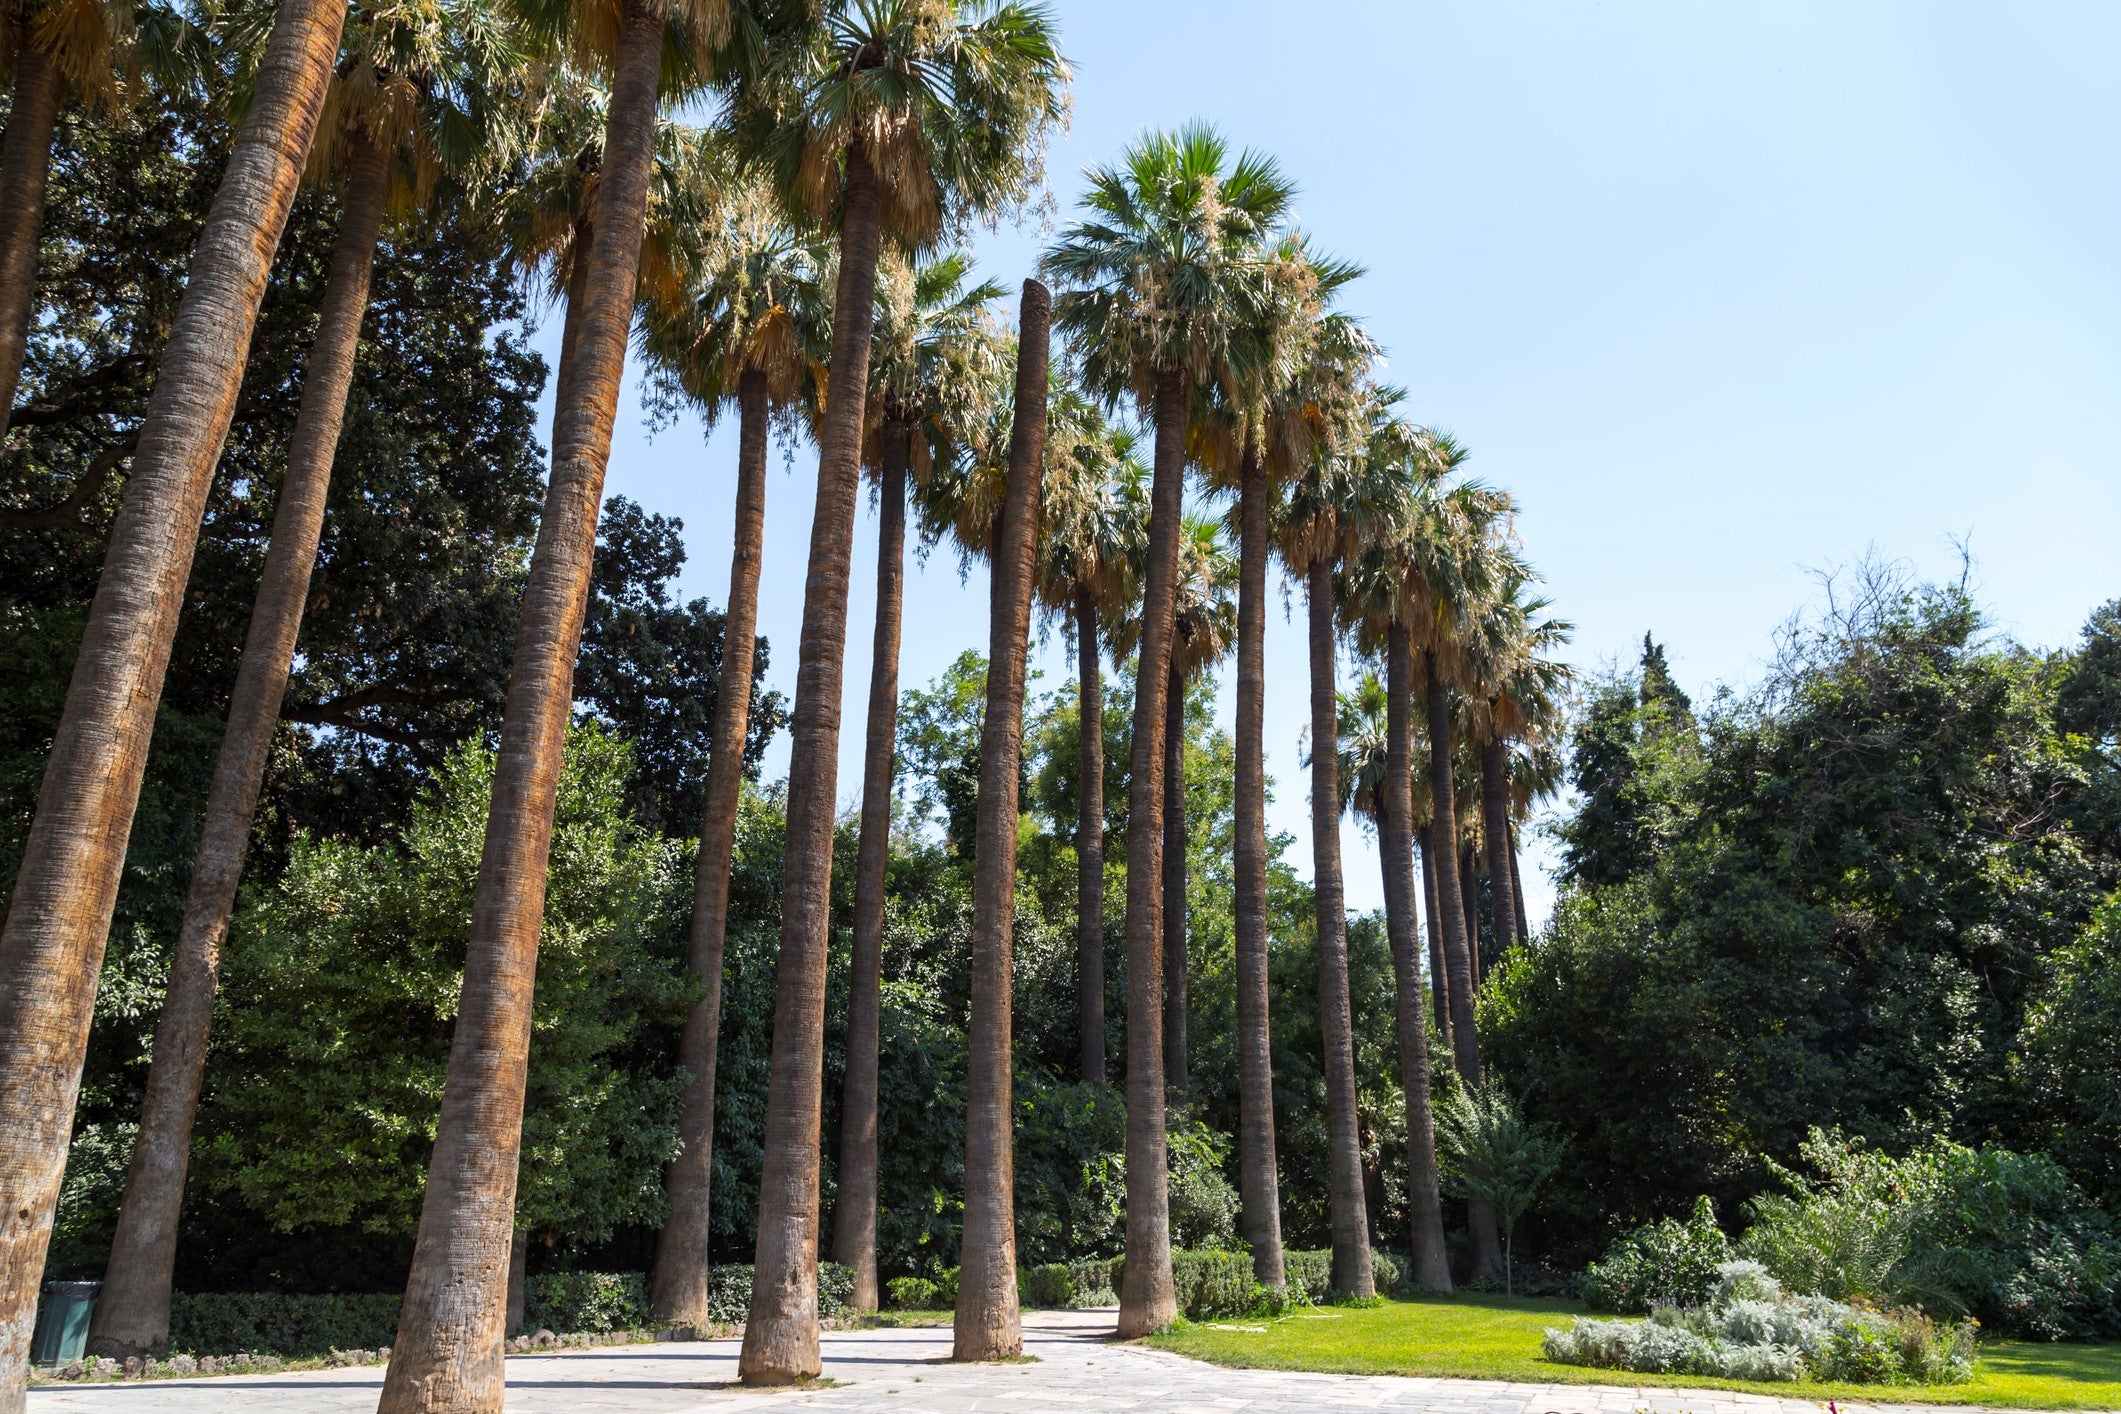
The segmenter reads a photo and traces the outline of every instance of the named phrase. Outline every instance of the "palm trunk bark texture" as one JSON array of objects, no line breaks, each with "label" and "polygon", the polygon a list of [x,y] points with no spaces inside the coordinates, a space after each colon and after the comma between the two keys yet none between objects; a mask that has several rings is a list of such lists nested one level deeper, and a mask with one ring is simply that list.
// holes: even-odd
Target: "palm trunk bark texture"
[{"label": "palm trunk bark texture", "polygon": [[1051,297],[1043,283],[1026,279],[1021,300],[1009,474],[992,561],[989,664],[981,748],[981,777],[977,810],[966,1129],[966,1201],[954,1329],[953,1359],[975,1361],[1017,1358],[1023,1353],[1013,1220],[1012,953],[1022,720],[1046,427]]},{"label": "palm trunk bark texture", "polygon": [[876,615],[868,707],[865,769],[858,842],[838,1192],[834,1218],[835,1258],[853,1271],[852,1304],[856,1310],[875,1311],[879,1295],[875,1242],[878,1187],[877,1125],[881,957],[895,760],[909,429],[888,423],[882,437]]},{"label": "palm trunk bark texture", "polygon": [[689,936],[689,962],[702,990],[680,1038],[680,1061],[689,1078],[679,1111],[679,1152],[665,1174],[667,1217],[657,1241],[650,1309],[660,1326],[702,1328],[710,1324],[711,1182],[720,1009],[732,863],[740,805],[752,675],[756,657],[756,625],[761,568],[770,414],[766,373],[748,368],[739,378],[739,458],[730,592],[725,620],[720,688],[713,725]]},{"label": "palm trunk bark texture", "polygon": [[1079,755],[1077,969],[1080,1076],[1083,1080],[1101,1083],[1107,1079],[1104,958],[1104,803],[1103,710],[1099,616],[1095,598],[1088,585],[1077,585],[1075,599],[1079,686]]},{"label": "palm trunk bark texture", "polygon": [[153,1047],[141,1120],[90,1335],[93,1349],[119,1357],[166,1349],[178,1223],[185,1189],[193,1121],[203,1080],[221,948],[232,911],[321,538],[332,470],[353,373],[389,178],[390,151],[363,138],[352,144],[341,218],[266,557],[209,797]]},{"label": "palm trunk bark texture", "polygon": [[850,562],[856,513],[880,231],[879,189],[866,155],[857,143],[847,156],[828,388],[833,390],[824,413],[817,494],[810,541],[791,739],[782,910],[753,1288],[739,1365],[740,1378],[750,1384],[786,1384],[816,1377],[820,1369],[817,1292],[821,1102],[833,836]]},{"label": "palm trunk bark texture", "polygon": [[538,944],[548,880],[548,855],[605,474],[630,334],[652,163],[662,40],[661,8],[634,0],[622,9],[586,288],[556,386],[552,470],[519,618],[483,849],[475,888],[464,981],[411,1268],[379,1414],[501,1410],[504,1390],[503,1339]]},{"label": "palm trunk bark texture", "polygon": [[4,438],[10,422],[35,306],[36,270],[50,166],[50,154],[58,116],[65,97],[65,81],[54,58],[18,35],[15,56],[15,85],[4,139],[0,139],[0,440]]},{"label": "palm trunk bark texture", "polygon": [[156,710],[207,496],[238,393],[258,309],[325,97],[345,15],[343,0],[284,0],[260,61],[252,101],[191,261],[189,282],[166,345],[45,772],[0,939],[0,1414],[19,1414],[26,1402],[27,1363],[38,1292],[68,1150],[95,993]]},{"label": "palm trunk bark texture", "polygon": [[1177,1314],[1170,1245],[1165,1093],[1162,1050],[1161,879],[1165,696],[1172,646],[1189,397],[1184,373],[1168,369],[1158,375],[1154,399],[1155,440],[1148,542],[1130,751],[1126,939],[1127,956],[1126,1205],[1123,1272],[1118,1334],[1128,1340],[1168,1326]]},{"label": "palm trunk bark texture", "polygon": [[1240,1125],[1239,1150],[1241,1212],[1245,1236],[1252,1247],[1255,1278],[1268,1288],[1286,1285],[1280,1221],[1273,1092],[1266,908],[1265,780],[1263,750],[1264,656],[1269,491],[1264,463],[1256,451],[1246,451],[1241,466],[1234,821],[1234,924]]},{"label": "palm trunk bark texture", "polygon": [[1361,1157],[1348,970],[1344,884],[1339,843],[1340,807],[1338,764],[1333,568],[1329,559],[1318,557],[1307,569],[1311,712],[1311,798],[1320,1010],[1326,1086],[1329,1159],[1329,1212],[1332,1246],[1332,1289],[1341,1296],[1365,1298],[1375,1295]]},{"label": "palm trunk bark texture", "polygon": [[1442,1219],[1429,1074],[1427,1024],[1421,991],[1412,823],[1411,726],[1412,649],[1407,628],[1394,623],[1387,631],[1387,753],[1379,815],[1379,839],[1387,917],[1394,967],[1398,1057],[1405,1111],[1413,1279],[1423,1290],[1440,1294],[1451,1290]]},{"label": "palm trunk bark texture", "polygon": [[1162,886],[1162,926],[1164,941],[1163,1034],[1162,1038],[1167,1099],[1174,1104],[1183,1100],[1188,1088],[1188,997],[1187,814],[1184,767],[1185,685],[1174,655],[1173,668],[1167,675],[1164,742]]}]

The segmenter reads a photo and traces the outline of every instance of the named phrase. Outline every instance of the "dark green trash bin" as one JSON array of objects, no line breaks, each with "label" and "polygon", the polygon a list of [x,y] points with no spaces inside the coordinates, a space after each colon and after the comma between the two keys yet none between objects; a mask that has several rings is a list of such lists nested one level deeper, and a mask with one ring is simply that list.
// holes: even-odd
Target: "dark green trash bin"
[{"label": "dark green trash bin", "polygon": [[81,1359],[86,1351],[92,1309],[101,1283],[97,1281],[51,1281],[44,1284],[32,1342],[32,1362],[40,1366],[56,1367]]}]

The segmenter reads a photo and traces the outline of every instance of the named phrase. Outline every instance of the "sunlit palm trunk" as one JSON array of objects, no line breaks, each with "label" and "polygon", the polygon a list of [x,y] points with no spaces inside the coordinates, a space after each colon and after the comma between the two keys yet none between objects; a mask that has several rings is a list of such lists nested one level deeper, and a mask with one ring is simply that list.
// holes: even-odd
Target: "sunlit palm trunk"
[{"label": "sunlit palm trunk", "polygon": [[782,911],[753,1286],[739,1369],[746,1383],[785,1383],[815,1377],[820,1370],[816,1280],[821,1102],[830,891],[849,568],[856,511],[879,236],[879,194],[867,157],[857,144],[847,159],[829,382],[834,391],[825,410],[815,511],[812,525],[791,737]]},{"label": "sunlit palm trunk", "polygon": [[1172,644],[1184,473],[1188,394],[1184,374],[1168,370],[1158,376],[1155,398],[1156,439],[1131,742],[1127,842],[1127,1080],[1125,1259],[1118,1326],[1122,1339],[1144,1335],[1168,1325],[1177,1315],[1170,1251],[1166,1125],[1161,1026],[1161,878],[1165,695]]},{"label": "sunlit palm trunk", "polygon": [[1361,1158],[1348,971],[1344,887],[1339,840],[1338,736],[1332,563],[1321,557],[1307,571],[1311,696],[1312,818],[1320,1015],[1326,1088],[1333,1290],[1340,1295],[1366,1298],[1375,1294]]},{"label": "sunlit palm trunk", "polygon": [[1104,885],[1103,709],[1099,628],[1096,600],[1087,586],[1077,586],[1075,598],[1079,684],[1079,756],[1077,968],[1080,1074],[1083,1081],[1105,1081],[1106,1067],[1103,893]]},{"label": "sunlit palm trunk", "polygon": [[1499,739],[1484,743],[1480,749],[1485,840],[1489,875],[1496,959],[1520,938],[1514,882],[1504,749]]},{"label": "sunlit palm trunk", "polygon": [[1424,823],[1416,832],[1419,847],[1432,1002],[1432,1014],[1435,1024],[1447,1047],[1452,1045],[1451,1009],[1439,898],[1435,847],[1432,826]]},{"label": "sunlit palm trunk", "polygon": [[720,681],[712,730],[689,940],[690,965],[702,991],[681,1035],[679,1059],[689,1078],[679,1111],[679,1152],[665,1174],[668,1215],[658,1238],[650,1308],[659,1326],[704,1327],[710,1323],[711,1181],[719,1025],[731,871],[740,803],[754,662],[768,458],[769,408],[765,373],[749,368],[739,379],[739,456],[730,590],[725,619]]},{"label": "sunlit palm trunk", "polygon": [[1252,1249],[1255,1279],[1275,1288],[1285,1284],[1280,1219],[1273,1099],[1266,907],[1265,779],[1263,755],[1264,640],[1268,547],[1267,513],[1268,491],[1264,466],[1257,454],[1247,451],[1241,467],[1234,816],[1234,899],[1237,1043],[1239,1064],[1239,1170],[1244,1234]]},{"label": "sunlit palm trunk", "polygon": [[1008,1359],[1022,1354],[1013,1218],[1012,957],[1022,720],[1025,700],[1027,640],[1033,589],[1046,423],[1051,296],[1044,284],[1026,279],[1022,294],[1008,481],[992,560],[989,666],[981,745],[981,773],[977,811],[965,1156],[966,1200],[952,1352],[956,1360]]},{"label": "sunlit palm trunk", "polygon": [[1419,976],[1412,824],[1411,753],[1412,650],[1407,629],[1394,623],[1387,631],[1387,744],[1385,776],[1380,786],[1379,837],[1388,930],[1394,967],[1398,1058],[1405,1110],[1411,1247],[1414,1282],[1427,1292],[1448,1293],[1451,1287],[1443,1228],[1430,1091],[1427,1030]]},{"label": "sunlit palm trunk", "polygon": [[155,1039],[141,1120],[90,1338],[93,1349],[122,1356],[167,1348],[173,1267],[195,1112],[203,1078],[221,948],[233,906],[318,550],[332,470],[364,316],[389,173],[389,151],[358,140],[351,155],[342,214],[265,561],[216,767]]},{"label": "sunlit palm trunk", "polygon": [[252,102],[199,238],[186,291],[162,357],[26,841],[0,941],[0,1414],[23,1410],[34,1311],[69,1141],[97,983],[156,709],[206,500],[241,382],[256,315],[326,92],[345,14],[344,0],[284,0],[259,65]]},{"label": "sunlit palm trunk", "polygon": [[624,9],[615,60],[596,220],[579,320],[557,382],[551,478],[523,597],[471,921],[464,980],[411,1270],[380,1405],[383,1412],[500,1410],[504,1383],[502,1348],[538,942],[548,879],[548,852],[604,480],[631,325],[653,150],[662,36],[661,7],[634,3]]},{"label": "sunlit palm trunk", "polygon": [[902,598],[908,429],[888,423],[882,437],[877,597],[854,909],[838,1193],[835,1215],[835,1258],[854,1272],[852,1304],[858,1310],[875,1310],[879,1301],[875,1245],[878,1170],[877,1127],[881,955],[894,772]]},{"label": "sunlit palm trunk", "polygon": [[17,392],[35,300],[37,260],[50,166],[50,154],[57,118],[65,97],[65,81],[51,56],[18,40],[15,55],[16,80],[4,140],[0,140],[0,439],[5,437]]},{"label": "sunlit palm trunk", "polygon": [[[1452,740],[1447,687],[1434,651],[1424,653],[1424,694],[1429,738],[1432,808],[1432,834],[1438,890],[1437,913],[1442,919],[1454,1059],[1461,1083],[1476,1087],[1484,1082],[1473,1011],[1473,970],[1461,889],[1456,807],[1451,767]],[[1499,1279],[1503,1266],[1494,1214],[1486,1203],[1469,1203],[1469,1223],[1474,1241],[1474,1277]]]},{"label": "sunlit palm trunk", "polygon": [[1162,866],[1163,890],[1162,914],[1164,983],[1163,992],[1163,1051],[1167,1099],[1174,1103],[1184,1100],[1188,1085],[1187,990],[1188,986],[1187,823],[1184,768],[1185,686],[1174,659],[1173,670],[1167,674],[1164,741],[1164,804]]}]

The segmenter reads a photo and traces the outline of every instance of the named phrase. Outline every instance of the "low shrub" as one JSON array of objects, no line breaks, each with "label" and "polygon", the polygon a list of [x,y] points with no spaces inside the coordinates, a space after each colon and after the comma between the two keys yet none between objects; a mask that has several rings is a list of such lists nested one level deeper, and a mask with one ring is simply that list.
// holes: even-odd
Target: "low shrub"
[{"label": "low shrub", "polygon": [[1970,1322],[1943,1324],[1912,1310],[1881,1311],[1815,1296],[1791,1296],[1756,1262],[1729,1262],[1718,1273],[1712,1303],[1690,1307],[1658,1306],[1644,1322],[1579,1317],[1567,1331],[1548,1329],[1542,1346],[1548,1360],[1597,1368],[1776,1382],[1815,1378],[1865,1384],[1900,1383],[1927,1385],[1962,1383],[1972,1378],[1977,1351],[1975,1326]]},{"label": "low shrub", "polygon": [[[1311,1302],[1322,1303],[1331,1300],[1332,1253],[1330,1249],[1284,1251],[1284,1276],[1290,1291]],[[1411,1268],[1404,1258],[1382,1249],[1372,1248],[1371,1253],[1374,1287],[1380,1294],[1402,1289],[1410,1279]]]},{"label": "low shrub", "polygon": [[1642,1315],[1658,1305],[1699,1306],[1709,1301],[1716,1287],[1719,1267],[1733,1258],[1733,1248],[1716,1219],[1710,1199],[1702,1197],[1688,1220],[1665,1219],[1633,1230],[1615,1241],[1603,1259],[1590,1265],[1579,1281],[1579,1293],[1595,1309]]},{"label": "low shrub", "polygon": [[902,1310],[941,1310],[938,1284],[930,1279],[914,1276],[893,1278],[886,1285],[887,1301],[892,1308]]},{"label": "low shrub", "polygon": [[1028,1307],[1051,1309],[1078,1309],[1115,1304],[1117,1299],[1112,1283],[1113,1263],[1108,1259],[1089,1259],[1019,1268],[1018,1275],[1020,1299]]},{"label": "low shrub", "polygon": [[595,1333],[646,1328],[651,1322],[644,1273],[635,1272],[620,1273],[555,1271],[528,1278],[525,1287],[525,1329],[546,1329],[559,1333]]},{"label": "low shrub", "polygon": [[1760,1197],[1742,1247],[1794,1290],[1888,1305],[1914,1304],[1953,1317],[1969,1315],[2012,1336],[2040,1340],[2121,1336],[2121,1239],[2112,1222],[2049,1157],[1939,1142],[1897,1160],[1834,1132],[1814,1129],[1801,1150],[1816,1178],[1777,1169],[1785,1191]]},{"label": "low shrub", "polygon": [[272,1353],[287,1358],[307,1358],[340,1350],[389,1346],[394,1338],[401,1298],[400,1294],[207,1293],[174,1295],[171,1307],[170,1348],[174,1353],[196,1356]]}]

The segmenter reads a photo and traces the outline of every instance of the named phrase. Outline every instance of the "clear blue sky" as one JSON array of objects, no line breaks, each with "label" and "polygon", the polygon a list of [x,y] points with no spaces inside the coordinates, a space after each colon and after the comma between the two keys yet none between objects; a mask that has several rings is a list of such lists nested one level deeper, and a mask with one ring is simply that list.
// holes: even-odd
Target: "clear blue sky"
[{"label": "clear blue sky", "polygon": [[[1452,430],[1474,451],[1473,471],[1521,498],[1523,539],[1577,635],[1571,656],[1585,667],[1632,655],[1645,629],[1657,634],[1690,691],[1757,678],[1777,625],[1814,595],[1809,573],[1874,549],[1936,575],[1955,571],[1954,536],[1970,541],[1980,592],[2003,629],[2037,646],[2070,641],[2091,607],[2121,590],[2121,17],[2112,3],[2018,5],[1774,0],[1270,5],[1249,0],[1075,0],[1056,9],[1076,72],[1073,126],[1051,152],[1050,183],[1065,220],[1087,164],[1109,160],[1142,129],[1206,117],[1238,143],[1273,153],[1301,183],[1300,216],[1321,246],[1369,266],[1349,303],[1368,317],[1418,418]],[[681,425],[649,442],[629,399],[615,444],[608,488],[686,521],[686,593],[725,601],[735,437]],[[770,482],[762,619],[777,685],[791,691],[816,459],[804,448]],[[985,646],[986,584],[945,550],[909,574],[902,684],[925,682],[966,646]],[[1295,835],[1308,874],[1307,808],[1296,748],[1307,710],[1300,624],[1273,614],[1269,634],[1268,762],[1279,787],[1272,823]],[[873,520],[865,509],[855,570],[839,795],[857,794],[874,578]],[[1033,226],[978,241],[982,269],[1013,287],[1033,267],[1042,236]],[[1376,907],[1381,896],[1369,841],[1346,830],[1350,907]],[[1051,687],[1071,672],[1058,632],[1037,652]],[[1528,877],[1537,916],[1552,889]],[[785,771],[785,737],[767,767]]]}]

